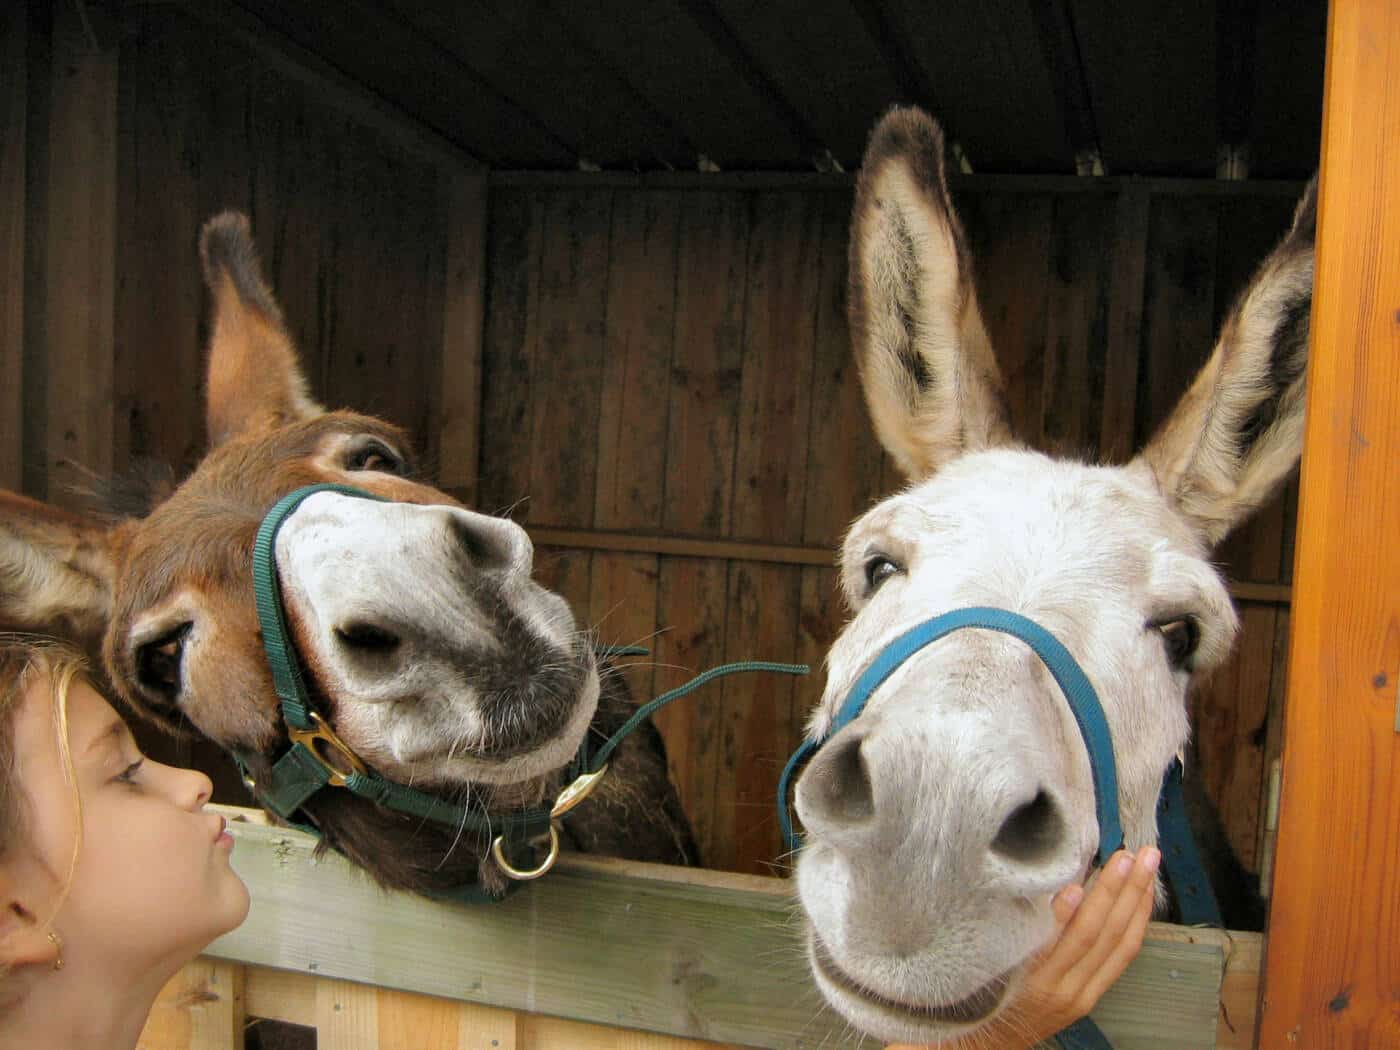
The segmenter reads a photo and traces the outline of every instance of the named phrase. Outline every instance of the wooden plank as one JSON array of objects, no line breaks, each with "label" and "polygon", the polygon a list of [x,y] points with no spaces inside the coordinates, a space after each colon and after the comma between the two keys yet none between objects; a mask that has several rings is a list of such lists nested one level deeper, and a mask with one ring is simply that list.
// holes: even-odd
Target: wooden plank
[{"label": "wooden plank", "polygon": [[491,193],[486,329],[483,360],[482,439],[478,506],[487,512],[525,514],[530,464],[534,360],[537,337],[540,262],[544,225],[544,194],[529,190],[499,190]]},{"label": "wooden plank", "polygon": [[[600,553],[593,555],[586,625],[594,632],[599,643],[616,646],[639,645],[655,651],[656,646],[659,578],[659,556]],[[653,687],[655,657],[629,657],[621,659],[617,665],[618,673],[623,673],[636,701],[644,702],[657,692]]]},{"label": "wooden plank", "polygon": [[26,4],[8,5],[0,15],[0,141],[5,142],[0,154],[0,488],[20,491],[22,483],[24,387],[23,364],[25,289],[25,249],[28,77],[28,32]]},{"label": "wooden plank", "polygon": [[378,992],[368,985],[322,979],[316,983],[315,1018],[317,1050],[380,1050],[378,1003]]},{"label": "wooden plank", "polygon": [[660,529],[666,468],[667,398],[675,323],[678,234],[681,199],[677,193],[628,190],[614,193],[610,246],[606,332],[598,437],[598,454],[594,522],[600,529]]},{"label": "wooden plank", "polygon": [[1148,253],[1142,321],[1143,328],[1142,361],[1139,370],[1136,415],[1137,436],[1133,447],[1140,447],[1165,419],[1211,351],[1215,334],[1212,322],[1215,297],[1217,211],[1215,202],[1208,199],[1154,197],[1150,207]]},{"label": "wooden plank", "polygon": [[[769,875],[783,849],[774,804],[781,767],[796,746],[793,679],[789,676],[745,675],[727,679],[723,684],[713,795],[714,815],[711,852],[704,854],[707,867]],[[801,575],[795,567],[737,562],[730,567],[725,638],[725,661],[758,659],[791,662],[796,644]]]},{"label": "wooden plank", "polygon": [[77,508],[85,502],[74,493],[91,489],[91,476],[106,477],[112,472],[113,427],[113,345],[115,304],[117,199],[117,53],[102,47],[85,26],[81,11],[72,4],[54,4],[49,120],[45,242],[44,344],[46,351],[46,496],[52,503]]},{"label": "wooden plank", "polygon": [[157,999],[137,1043],[138,1050],[243,1050],[244,1007],[244,967],[239,963],[207,958],[201,958],[185,966],[164,988]]},{"label": "wooden plank", "polygon": [[[834,550],[851,522],[884,493],[881,484],[882,450],[869,420],[850,343],[846,316],[847,244],[852,202],[849,193],[827,192],[821,195],[822,222],[816,321],[812,350],[812,388],[806,444],[805,504],[801,542],[816,549]],[[835,556],[829,555],[825,565],[831,565]]]},{"label": "wooden plank", "polygon": [[[495,906],[465,907],[382,892],[336,854],[317,858],[313,840],[295,831],[234,822],[234,866],[252,890],[253,908],[243,926],[215,942],[209,953],[216,958],[478,1004],[724,1043],[782,1048],[853,1047],[860,1041],[831,1011],[823,1008],[807,974],[797,925],[790,923],[789,885],[780,880],[567,857],[550,876]],[[1225,953],[1236,934],[1153,925],[1143,951],[1094,1014],[1115,1046],[1139,1050],[1213,1046]],[[366,1032],[366,1001],[341,999],[343,1018],[334,1017],[333,1003],[348,992],[339,984],[331,994],[317,989],[316,1010],[338,1031]],[[382,1022],[383,999],[374,1004],[376,1023]]]},{"label": "wooden plank", "polygon": [[544,524],[583,527],[592,525],[595,501],[602,363],[606,352],[606,316],[611,197],[610,190],[554,193],[547,198],[538,303],[538,331],[532,387],[532,409],[528,520]]},{"label": "wooden plank", "polygon": [[1230,659],[1192,698],[1192,732],[1205,785],[1218,810],[1232,849],[1246,869],[1257,872],[1260,805],[1267,770],[1266,751],[1270,688],[1274,654],[1277,608],[1252,604],[1239,610],[1242,629]]},{"label": "wooden plank", "polygon": [[[824,546],[797,546],[716,540],[680,535],[538,527],[527,530],[537,546],[616,552],[647,553],[676,556],[830,567],[835,563],[836,553],[832,548]],[[1286,584],[1227,581],[1229,593],[1238,601],[1285,604],[1291,600],[1292,588]]]},{"label": "wooden plank", "polygon": [[807,443],[819,272],[817,263],[822,217],[811,195],[791,193],[757,194],[753,200],[745,298],[744,345],[740,382],[731,535],[780,542],[801,542],[807,472],[794,469]]},{"label": "wooden plank", "polygon": [[1143,339],[1142,325],[1149,217],[1149,195],[1143,187],[1134,184],[1125,187],[1116,199],[1115,234],[1105,336],[1105,368],[1102,418],[1099,437],[1099,457],[1108,463],[1125,463],[1136,450],[1135,431],[1136,392]]},{"label": "wooden plank", "polygon": [[245,1005],[248,1016],[306,1026],[314,1026],[315,1022],[317,978],[311,974],[299,974],[253,966],[248,966],[245,973]]},{"label": "wooden plank", "polygon": [[735,450],[742,362],[743,313],[749,227],[748,197],[737,193],[704,195],[690,200],[681,217],[675,337],[671,368],[664,529],[696,535],[725,536],[730,533]]},{"label": "wooden plank", "polygon": [[990,194],[960,199],[957,204],[966,227],[976,270],[977,291],[983,317],[1005,381],[1007,406],[1013,433],[1032,441],[1038,428],[1044,366],[1053,200],[1045,195]]},{"label": "wooden plank", "polygon": [[1282,800],[1258,1045],[1357,1048],[1393,1045],[1400,1040],[1400,884],[1400,842],[1394,815],[1400,811],[1400,732],[1396,731],[1397,684],[1400,675],[1400,500],[1394,483],[1400,445],[1400,174],[1392,160],[1400,146],[1400,8],[1383,0],[1344,0],[1330,5],[1317,255],[1296,567],[1297,585],[1286,711]]},{"label": "wooden plank", "polygon": [[[659,632],[655,644],[656,672],[652,686],[657,693],[679,686],[699,672],[724,662],[727,613],[727,582],[730,564],[718,558],[663,557],[660,563],[656,620]],[[694,829],[701,864],[711,864],[711,856],[717,851],[714,791],[719,749],[720,703],[673,703],[659,712],[654,720],[666,743],[671,777]]]},{"label": "wooden plank", "polygon": [[1052,454],[1097,460],[1100,436],[1096,424],[1102,415],[1105,392],[1105,324],[1112,277],[1109,267],[1115,242],[1115,202],[1101,197],[1081,195],[1060,197],[1054,203],[1050,256],[1044,361],[1040,384],[1041,397],[1032,431],[1036,447]]},{"label": "wooden plank", "polygon": [[438,484],[464,490],[469,506],[476,503],[476,486],[480,464],[480,436],[482,417],[482,357],[483,353],[488,207],[487,181],[483,175],[446,170],[442,174],[446,222],[446,254],[442,342],[442,382],[435,441]]},{"label": "wooden plank", "polygon": [[[702,192],[775,189],[852,190],[855,182],[855,173],[796,171],[712,171],[595,172],[494,169],[489,175],[494,186],[518,188],[594,188],[669,189]],[[1152,196],[1230,197],[1269,196],[1296,201],[1306,182],[1293,179],[1227,180],[1129,176],[1089,176],[1046,174],[952,173],[949,180],[955,196],[983,193],[1008,194],[1097,194],[1114,196],[1132,187]]]}]

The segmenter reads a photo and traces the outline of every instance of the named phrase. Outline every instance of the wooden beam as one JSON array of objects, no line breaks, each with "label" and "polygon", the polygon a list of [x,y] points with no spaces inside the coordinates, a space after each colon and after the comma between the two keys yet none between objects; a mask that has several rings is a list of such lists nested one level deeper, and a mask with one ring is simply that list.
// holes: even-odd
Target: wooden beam
[{"label": "wooden beam", "polygon": [[[493,186],[504,188],[573,189],[634,189],[711,191],[724,190],[828,190],[854,187],[856,174],[839,172],[594,172],[494,170],[488,175]],[[1235,180],[1172,178],[1167,177],[986,174],[950,175],[950,184],[955,194],[986,192],[1000,194],[1062,194],[1093,193],[1109,196],[1133,190],[1150,196],[1281,197],[1296,202],[1306,183],[1294,180]]]},{"label": "wooden beam", "polygon": [[1080,176],[1102,174],[1101,148],[1090,94],[1068,0],[1050,0],[1029,5],[1057,99],[1066,133],[1075,157],[1076,168]]},{"label": "wooden beam", "polygon": [[0,141],[4,144],[0,151],[0,487],[17,491],[22,487],[23,425],[23,365],[25,290],[26,152],[28,48],[27,4],[8,4],[0,14]]},{"label": "wooden beam", "polygon": [[480,463],[481,387],[488,214],[488,191],[485,175],[443,171],[446,248],[440,397],[436,443],[439,485],[461,492],[464,503],[475,505]]},{"label": "wooden beam", "polygon": [[[712,559],[820,566],[827,569],[835,566],[836,554],[831,548],[719,540],[673,535],[531,526],[527,526],[532,542],[538,546],[623,553],[639,553]],[[1285,584],[1230,581],[1228,585],[1231,595],[1238,601],[1286,604],[1291,600],[1291,587]],[[461,490],[450,490],[453,495],[466,501]]]},{"label": "wooden beam", "polygon": [[1282,797],[1259,1041],[1261,1047],[1322,1047],[1345,1050],[1397,1045],[1400,1040],[1400,833],[1400,736],[1394,726],[1400,664],[1400,512],[1395,469],[1400,460],[1400,165],[1400,7],[1391,0],[1334,0],[1329,10],[1317,256],[1295,578],[1297,586],[1286,707]]},{"label": "wooden beam", "polygon": [[273,69],[299,83],[312,87],[320,98],[414,153],[468,171],[485,170],[485,164],[471,153],[348,76],[322,58],[293,41],[232,0],[211,0],[207,2],[171,4],[205,25],[241,43]]},{"label": "wooden beam", "polygon": [[830,151],[814,128],[789,100],[778,85],[763,69],[757,59],[737,37],[708,0],[676,0],[679,4],[739,75],[768,107],[801,148],[814,162],[820,171],[830,164]]},{"label": "wooden beam", "polygon": [[[504,1008],[694,1038],[772,1047],[855,1047],[860,1040],[820,1001],[806,968],[799,925],[791,921],[790,883],[781,880],[592,858],[565,857],[553,874],[497,905],[466,907],[383,892],[336,854],[318,858],[314,839],[295,831],[234,820],[234,867],[252,890],[252,912],[242,927],[211,945],[213,958]],[[1216,1047],[1217,1001],[1235,935],[1153,924],[1144,950],[1116,986],[1105,995],[1094,1015],[1115,1045],[1180,1050]],[[287,1015],[322,1017],[325,991],[296,980],[289,994],[276,996]],[[251,981],[249,1012],[264,1010],[273,997],[259,978]]]}]

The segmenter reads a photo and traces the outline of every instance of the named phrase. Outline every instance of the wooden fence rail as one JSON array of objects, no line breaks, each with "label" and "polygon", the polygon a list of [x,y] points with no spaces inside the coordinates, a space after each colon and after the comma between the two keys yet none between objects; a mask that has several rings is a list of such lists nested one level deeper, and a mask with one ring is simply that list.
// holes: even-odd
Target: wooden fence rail
[{"label": "wooden fence rail", "polygon": [[[313,838],[256,822],[257,814],[232,810],[253,819],[233,820],[235,867],[251,888],[254,906],[243,927],[219,940],[167,988],[140,1045],[143,1050],[233,1050],[253,1017],[315,1027],[319,1050],[387,1050],[400,1047],[547,1050],[612,1047],[670,1050],[749,1046],[808,1050],[853,1047],[861,1042],[833,1012],[823,1007],[808,975],[792,898],[785,880],[570,856],[551,875],[497,906],[465,907],[383,892],[336,854],[317,858]],[[1251,1045],[1260,945],[1258,935],[1158,925],[1138,959],[1094,1014],[1118,1050],[1238,1050]]]}]

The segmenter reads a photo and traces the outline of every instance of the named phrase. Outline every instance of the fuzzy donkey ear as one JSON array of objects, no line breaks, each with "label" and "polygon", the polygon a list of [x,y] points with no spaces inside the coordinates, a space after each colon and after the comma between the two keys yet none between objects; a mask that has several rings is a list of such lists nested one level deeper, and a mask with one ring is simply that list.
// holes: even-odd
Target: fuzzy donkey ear
[{"label": "fuzzy donkey ear", "polygon": [[97,655],[110,613],[112,588],[116,573],[116,548],[120,529],[10,492],[0,491],[0,631],[25,631],[61,637]]},{"label": "fuzzy donkey ear", "polygon": [[1211,547],[1267,500],[1290,474],[1301,454],[1312,289],[1318,182],[1314,176],[1297,208],[1290,231],[1256,272],[1225,321],[1213,353],[1176,408],[1141,454],[1169,499]]},{"label": "fuzzy donkey ear", "polygon": [[943,134],[937,124],[921,110],[896,108],[886,115],[871,134],[857,187],[849,249],[849,324],[867,402],[879,438],[909,479],[923,479],[960,453],[1009,442],[1003,402],[1001,377],[979,310],[965,235],[953,209],[946,183]]},{"label": "fuzzy donkey ear", "polygon": [[263,279],[246,216],[227,211],[209,220],[201,232],[200,249],[204,278],[214,304],[207,381],[207,421],[211,443],[215,446],[240,433],[315,417],[324,411],[310,396],[279,307]]}]

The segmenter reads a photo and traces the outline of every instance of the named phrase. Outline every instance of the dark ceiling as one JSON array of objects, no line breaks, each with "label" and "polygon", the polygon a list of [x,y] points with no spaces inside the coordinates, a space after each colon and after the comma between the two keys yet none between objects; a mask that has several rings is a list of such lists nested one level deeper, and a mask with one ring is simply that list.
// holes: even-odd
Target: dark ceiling
[{"label": "dark ceiling", "polygon": [[1224,156],[1236,158],[1234,174],[1257,178],[1301,178],[1315,169],[1320,132],[1326,12],[1323,0],[585,0],[341,0],[335,3],[234,0],[236,7],[397,106],[488,165],[497,169],[766,170],[853,169],[871,123],[894,101],[918,102],[940,117],[973,171],[1214,176]]}]

